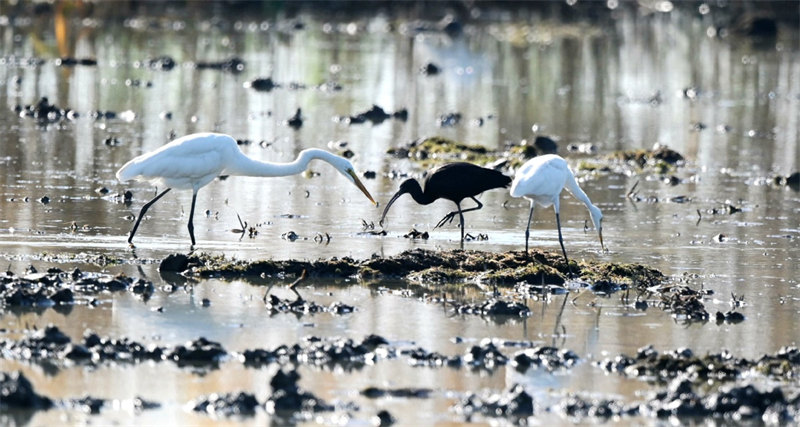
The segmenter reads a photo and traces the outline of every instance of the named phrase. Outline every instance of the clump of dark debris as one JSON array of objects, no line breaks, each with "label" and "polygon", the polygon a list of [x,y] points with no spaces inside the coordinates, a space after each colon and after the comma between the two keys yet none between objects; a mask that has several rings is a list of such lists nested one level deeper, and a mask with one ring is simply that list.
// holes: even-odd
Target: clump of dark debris
[{"label": "clump of dark debris", "polygon": [[43,97],[34,104],[22,106],[19,105],[15,106],[14,111],[21,117],[33,118],[37,120],[41,123],[53,123],[58,122],[64,119],[73,120],[78,117],[78,113],[70,109],[64,109],[50,103],[47,97]]},{"label": "clump of dark debris", "polygon": [[348,314],[354,312],[355,308],[342,302],[334,302],[327,306],[323,306],[311,301],[299,298],[293,299],[283,299],[271,294],[266,299],[266,305],[271,313],[292,313],[305,314],[328,313],[336,315]]},{"label": "clump of dark debris", "polygon": [[535,414],[536,410],[535,403],[533,397],[525,391],[522,385],[517,384],[512,386],[508,389],[500,392],[492,392],[488,391],[480,394],[470,393],[455,404],[454,409],[457,413],[465,417],[468,421],[475,415],[481,415],[493,417],[502,417],[514,419],[520,421]]},{"label": "clump of dark debris", "polygon": [[531,315],[530,309],[522,303],[514,301],[508,301],[493,298],[482,302],[471,304],[456,305],[455,311],[460,314],[472,314],[484,316],[504,316],[527,317]]},{"label": "clump of dark debris", "polygon": [[[0,413],[5,413],[12,410],[47,410],[54,407],[62,408],[89,414],[98,414],[108,401],[87,395],[80,398],[69,398],[61,400],[55,400],[37,393],[29,380],[20,371],[4,372],[0,371]],[[133,408],[138,411],[156,408],[160,405],[137,397],[132,402]]]},{"label": "clump of dark debris", "polygon": [[512,356],[511,365],[520,372],[524,372],[533,367],[542,368],[548,371],[553,371],[567,369],[571,368],[577,364],[580,359],[578,355],[572,351],[567,349],[559,349],[555,347],[544,346],[520,350]]},{"label": "clump of dark debris", "polygon": [[261,405],[253,394],[242,392],[237,393],[217,394],[216,393],[203,397],[194,400],[191,404],[194,411],[207,413],[219,416],[235,416],[233,415],[245,416],[254,415],[257,408]]},{"label": "clump of dark debris", "polygon": [[262,366],[275,363],[284,364],[304,364],[322,367],[337,367],[346,370],[358,369],[379,359],[380,356],[376,350],[388,345],[388,341],[384,338],[376,335],[369,335],[360,342],[356,342],[348,338],[321,338],[312,336],[304,338],[300,343],[290,346],[282,345],[274,350],[258,349],[246,350],[240,354],[240,359],[247,366]]},{"label": "clump of dark debris", "polygon": [[336,119],[341,122],[349,124],[362,124],[368,121],[374,125],[378,125],[391,118],[402,121],[406,121],[408,118],[408,112],[405,108],[391,113],[389,113],[379,106],[373,105],[371,109],[354,115],[338,117]]},{"label": "clump of dark debris", "polygon": [[13,409],[31,409],[35,410],[48,409],[53,406],[53,402],[50,398],[37,394],[29,380],[19,371],[9,373],[5,372],[0,372],[0,405],[0,409],[6,410]]},{"label": "clump of dark debris", "polygon": [[50,268],[46,272],[30,271],[20,277],[12,272],[0,272],[0,306],[11,307],[61,307],[88,302],[86,297],[109,291],[130,291],[148,300],[155,290],[152,283],[139,278],[133,278],[122,275],[115,276],[101,273],[86,273],[76,268],[70,273],[57,268]]},{"label": "clump of dark debris", "polygon": [[793,380],[800,372],[800,351],[795,347],[784,347],[774,354],[766,354],[755,360],[734,357],[730,352],[711,353],[704,356],[697,356],[690,349],[686,348],[660,353],[650,345],[639,349],[634,357],[622,355],[596,362],[596,365],[608,372],[615,372],[626,376],[664,383],[679,377],[699,384],[713,382],[728,382],[759,374],[774,380]]},{"label": "clump of dark debris", "polygon": [[300,388],[297,383],[300,377],[296,370],[279,370],[270,381],[270,385],[273,391],[265,403],[266,408],[269,413],[281,416],[291,416],[296,413],[300,412],[313,413],[327,411],[331,411],[335,408],[325,402],[311,393]]}]

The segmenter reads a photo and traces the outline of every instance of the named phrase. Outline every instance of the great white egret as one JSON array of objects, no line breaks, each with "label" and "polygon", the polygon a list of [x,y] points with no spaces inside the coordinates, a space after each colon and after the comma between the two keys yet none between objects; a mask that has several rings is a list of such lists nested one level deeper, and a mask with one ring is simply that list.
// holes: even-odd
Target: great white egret
[{"label": "great white egret", "polygon": [[[464,241],[464,222],[463,213],[480,209],[484,206],[474,197],[484,191],[496,188],[507,187],[512,179],[498,171],[463,162],[456,162],[442,165],[428,171],[424,180],[424,191],[416,179],[408,179],[401,184],[399,189],[385,206],[380,222],[381,226],[391,206],[401,195],[409,193],[414,201],[422,205],[428,205],[441,198],[453,201],[459,210],[446,214],[434,228],[438,228],[459,215],[461,231],[461,241]],[[478,206],[462,210],[460,203],[464,198],[471,198]]]},{"label": "great white egret", "polygon": [[546,207],[553,205],[555,210],[559,240],[565,260],[568,264],[568,260],[562,237],[559,214],[560,208],[560,195],[564,187],[577,199],[585,204],[595,227],[598,231],[601,247],[604,251],[602,235],[602,220],[603,216],[601,210],[594,205],[578,184],[566,161],[558,155],[550,154],[535,157],[529,160],[518,169],[512,183],[510,192],[513,197],[523,197],[530,200],[530,211],[525,234],[525,250],[528,250],[529,231],[535,205]]},{"label": "great white egret", "polygon": [[132,159],[119,169],[116,174],[119,181],[123,182],[133,179],[149,182],[165,189],[142,207],[127,242],[132,245],[132,240],[146,211],[156,202],[173,188],[193,191],[192,201],[188,225],[192,246],[195,245],[193,218],[198,190],[220,175],[230,175],[268,177],[276,177],[298,174],[306,170],[310,161],[316,159],[329,163],[362,191],[374,205],[375,201],[356,175],[353,165],[346,159],[319,149],[307,149],[302,151],[292,163],[276,163],[264,162],[249,158],[239,148],[235,139],[227,135],[215,133],[197,133],[181,137],[155,150]]}]

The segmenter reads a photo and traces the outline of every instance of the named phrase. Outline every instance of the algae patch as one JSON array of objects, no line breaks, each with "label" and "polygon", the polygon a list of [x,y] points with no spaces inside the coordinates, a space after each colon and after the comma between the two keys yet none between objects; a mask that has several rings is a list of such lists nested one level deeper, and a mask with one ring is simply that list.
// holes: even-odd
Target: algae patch
[{"label": "algae patch", "polygon": [[422,249],[412,249],[391,257],[374,256],[364,260],[355,260],[349,257],[312,260],[272,260],[242,261],[204,254],[189,256],[188,269],[182,273],[187,276],[233,278],[298,276],[306,269],[311,277],[347,278],[357,277],[362,280],[403,279],[426,285],[445,283],[483,282],[500,285],[512,286],[519,282],[562,284],[570,278],[570,269],[585,282],[607,281],[645,288],[659,284],[665,280],[665,276],[658,271],[641,265],[601,263],[592,261],[571,262],[567,265],[560,254],[537,250],[504,252],[500,253],[470,250],[433,251]]}]

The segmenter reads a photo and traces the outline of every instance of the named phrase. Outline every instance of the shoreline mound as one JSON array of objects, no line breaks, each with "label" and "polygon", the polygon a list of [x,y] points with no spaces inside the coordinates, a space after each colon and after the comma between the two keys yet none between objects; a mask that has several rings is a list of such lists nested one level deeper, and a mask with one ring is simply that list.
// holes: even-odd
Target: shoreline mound
[{"label": "shoreline mound", "polygon": [[[190,277],[216,278],[283,277],[299,276],[306,269],[311,277],[356,278],[366,281],[382,279],[402,279],[421,284],[480,282],[509,286],[522,282],[537,284],[543,283],[561,285],[570,280],[580,280],[591,284],[602,283],[612,283],[633,288],[644,289],[663,284],[667,279],[660,271],[638,264],[611,263],[594,261],[571,260],[568,266],[561,255],[540,250],[503,252],[499,253],[473,250],[459,250],[435,251],[424,249],[411,249],[390,257],[375,256],[364,260],[357,260],[348,257],[312,260],[266,260],[246,261],[206,254],[172,255],[162,262],[161,271],[174,271]],[[174,262],[175,258],[182,258],[181,262]]]}]

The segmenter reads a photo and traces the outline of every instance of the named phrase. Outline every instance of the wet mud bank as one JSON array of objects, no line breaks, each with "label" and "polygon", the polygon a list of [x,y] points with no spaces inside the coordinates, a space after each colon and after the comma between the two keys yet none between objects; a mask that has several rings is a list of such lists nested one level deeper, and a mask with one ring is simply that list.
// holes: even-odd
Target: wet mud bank
[{"label": "wet mud bank", "polygon": [[188,277],[238,279],[277,277],[299,277],[305,269],[310,277],[343,278],[357,278],[368,284],[372,281],[387,279],[402,279],[427,286],[434,286],[438,284],[475,282],[508,286],[512,286],[521,282],[563,285],[569,281],[580,280],[589,284],[609,282],[619,284],[620,288],[631,287],[647,288],[661,284],[668,279],[660,271],[638,264],[623,264],[588,261],[571,261],[568,265],[560,254],[534,250],[528,252],[514,251],[500,253],[470,250],[433,251],[422,249],[412,249],[391,257],[374,256],[364,260],[356,260],[348,257],[313,260],[270,260],[244,261],[206,254],[188,255],[171,255],[162,262],[160,268],[162,272],[177,272]]},{"label": "wet mud bank", "polygon": [[[712,290],[694,288],[688,285],[674,282],[658,270],[639,264],[612,263],[587,260],[565,262],[560,254],[537,250],[525,251],[494,252],[467,250],[434,251],[422,249],[412,249],[390,257],[374,256],[363,261],[347,257],[312,260],[266,260],[246,261],[201,253],[191,255],[175,254],[163,259],[160,268],[161,274],[200,279],[209,278],[250,281],[256,284],[274,283],[269,280],[301,277],[306,271],[309,278],[357,279],[362,285],[379,286],[387,280],[402,280],[417,288],[419,296],[431,303],[442,303],[451,307],[455,313],[488,317],[526,317],[532,314],[525,300],[545,301],[552,295],[579,294],[587,290],[597,297],[610,298],[617,295],[625,305],[644,311],[652,307],[667,311],[678,321],[684,323],[705,323],[715,319],[717,323],[735,324],[745,320],[745,316],[737,311],[709,313],[705,304],[714,294]],[[298,313],[330,312],[336,314],[349,313],[359,308],[340,304],[329,307],[319,307],[301,298],[291,302],[266,294],[265,301],[273,313],[290,311]],[[448,299],[447,294],[472,286],[495,288],[494,293],[480,301],[465,302]]]}]

